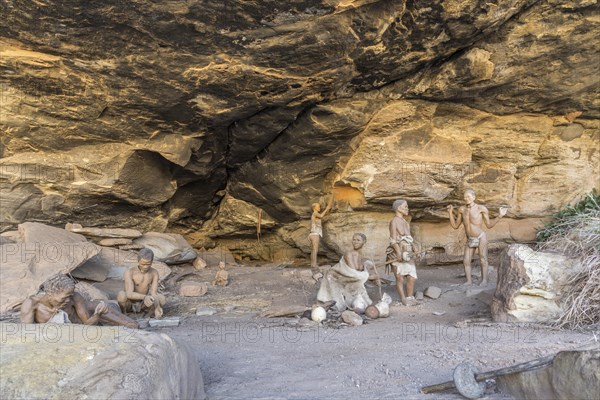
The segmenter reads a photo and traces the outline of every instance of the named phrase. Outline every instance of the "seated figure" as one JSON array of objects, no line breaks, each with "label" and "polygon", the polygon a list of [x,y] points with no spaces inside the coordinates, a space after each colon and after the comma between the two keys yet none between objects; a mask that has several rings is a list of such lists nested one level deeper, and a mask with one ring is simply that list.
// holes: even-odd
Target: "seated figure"
[{"label": "seated figure", "polygon": [[138,313],[143,311],[148,312],[158,319],[162,317],[163,313],[163,307],[166,301],[165,296],[158,293],[158,289],[159,275],[157,270],[151,267],[154,257],[154,253],[149,248],[142,248],[138,254],[138,266],[130,268],[124,275],[124,282],[125,290],[118,293],[117,299],[120,307],[123,313],[132,311]]},{"label": "seated figure", "polygon": [[22,323],[73,323],[89,325],[120,325],[135,329],[138,329],[138,322],[122,314],[115,305],[98,302],[89,301],[75,291],[75,281],[70,277],[63,274],[57,274],[45,281],[42,285],[39,293],[26,299],[21,306],[20,319]]},{"label": "seated figure", "polygon": [[[363,261],[361,251],[362,248],[366,242],[366,236],[361,233],[355,233],[352,240],[353,249],[345,253],[341,258],[339,262],[326,272],[317,295],[317,300],[323,303],[334,300],[336,303],[333,307],[340,311],[350,308],[356,311],[362,311],[373,302],[368,295],[364,285],[370,277],[368,267],[374,267],[373,263],[369,261]],[[375,277],[377,277],[376,270]]]},{"label": "seated figure", "polygon": [[225,269],[225,263],[221,260],[218,265],[219,269],[216,274],[215,279],[212,283],[213,286],[227,286],[229,282],[228,279],[228,273]]}]

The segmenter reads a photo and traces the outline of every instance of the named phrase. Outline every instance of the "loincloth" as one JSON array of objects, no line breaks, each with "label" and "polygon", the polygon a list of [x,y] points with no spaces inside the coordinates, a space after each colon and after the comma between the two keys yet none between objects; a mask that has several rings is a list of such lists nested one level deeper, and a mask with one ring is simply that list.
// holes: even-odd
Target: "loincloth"
[{"label": "loincloth", "polygon": [[[414,261],[410,259],[410,252],[406,251],[402,252],[403,256],[403,262],[395,261],[397,259],[396,254],[394,249],[391,245],[386,248],[386,264],[391,266],[391,270],[394,275],[398,275],[403,276],[409,275],[417,279],[416,267]],[[408,258],[405,262],[404,260]]]},{"label": "loincloth", "polygon": [[480,239],[485,235],[485,232],[483,232],[477,237],[467,237],[467,246],[470,248],[478,248],[480,243]]},{"label": "loincloth", "polygon": [[313,235],[318,235],[319,237],[323,237],[323,234],[322,227],[318,226],[312,226],[309,235],[308,234],[309,238]]}]

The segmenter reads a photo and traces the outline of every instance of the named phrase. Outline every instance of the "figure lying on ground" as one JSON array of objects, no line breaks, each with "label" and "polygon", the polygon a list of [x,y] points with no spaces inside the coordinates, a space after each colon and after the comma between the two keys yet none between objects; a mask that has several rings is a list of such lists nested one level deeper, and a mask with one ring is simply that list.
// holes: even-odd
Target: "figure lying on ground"
[{"label": "figure lying on ground", "polygon": [[39,293],[26,299],[22,304],[20,318],[22,323],[73,323],[89,325],[120,325],[135,329],[139,328],[138,323],[120,312],[115,304],[89,301],[75,291],[75,281],[65,274],[56,274],[44,282]]}]

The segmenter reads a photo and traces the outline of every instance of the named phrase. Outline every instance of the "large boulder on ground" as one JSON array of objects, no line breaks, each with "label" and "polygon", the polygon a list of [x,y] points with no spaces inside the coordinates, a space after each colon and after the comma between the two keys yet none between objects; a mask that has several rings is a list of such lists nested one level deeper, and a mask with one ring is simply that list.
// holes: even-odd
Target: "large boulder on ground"
[{"label": "large boulder on ground", "polygon": [[[109,278],[122,280],[125,272],[130,268],[138,265],[137,253],[132,251],[126,251],[102,246],[100,252],[95,256],[86,261],[84,264],[72,271],[72,275],[76,278],[89,280],[98,282],[102,282]],[[155,259],[151,265],[159,272],[160,281],[171,273],[171,269],[164,263]]]},{"label": "large boulder on ground", "polygon": [[202,376],[195,354],[184,345],[175,341],[166,335],[118,327],[100,327],[96,326],[41,324],[31,325],[2,323],[0,327],[2,335],[2,362],[0,366],[0,398],[56,399],[75,398],[104,399],[206,399]]},{"label": "large boulder on ground", "polygon": [[526,372],[498,377],[498,385],[502,392],[520,399],[562,399],[566,400],[577,399],[597,399],[600,392],[600,352],[596,345],[595,349],[576,351],[566,351],[558,353],[550,366]]},{"label": "large boulder on ground", "polygon": [[502,322],[518,321],[523,322],[539,322],[553,320],[562,313],[561,301],[565,294],[564,291],[567,287],[567,279],[569,274],[577,270],[577,262],[562,255],[536,251],[525,245],[515,244],[502,253],[500,267],[498,271],[498,281],[492,304],[492,315],[495,321]]},{"label": "large boulder on ground", "polygon": [[100,247],[88,242],[83,236],[39,223],[28,222],[19,225],[19,234],[18,241],[14,243],[7,243],[0,246],[0,312],[3,312],[19,304],[29,296],[35,294],[42,283],[51,276],[60,272],[65,273],[71,271],[99,253]]},{"label": "large boulder on ground", "polygon": [[181,235],[172,233],[148,232],[133,241],[135,242],[133,243],[141,245],[150,249],[154,252],[154,256],[156,260],[164,262],[167,264],[179,264],[194,261],[198,254],[185,239]]}]

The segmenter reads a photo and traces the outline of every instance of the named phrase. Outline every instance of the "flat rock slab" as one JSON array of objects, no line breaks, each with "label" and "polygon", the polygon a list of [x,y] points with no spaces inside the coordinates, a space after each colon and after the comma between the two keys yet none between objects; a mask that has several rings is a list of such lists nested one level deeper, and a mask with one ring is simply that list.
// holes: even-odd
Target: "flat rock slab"
[{"label": "flat rock slab", "polygon": [[103,246],[111,247],[114,246],[129,245],[133,243],[132,239],[124,238],[105,238],[97,242],[98,245]]},{"label": "flat rock slab", "polygon": [[106,238],[125,238],[134,239],[142,236],[142,232],[134,229],[116,228],[105,228],[85,227],[80,228],[71,228],[70,232],[78,233],[87,236]]},{"label": "flat rock slab", "polygon": [[196,311],[196,315],[199,316],[209,316],[213,315],[217,313],[217,310],[213,308],[208,308],[204,307],[202,308],[198,308]]},{"label": "flat rock slab", "polygon": [[2,362],[0,366],[0,399],[28,398],[34,399],[205,399],[203,380],[195,354],[185,345],[174,340],[167,335],[118,327],[104,327],[69,324],[65,325],[45,324],[18,324],[0,323],[0,332],[2,340]]},{"label": "flat rock slab", "polygon": [[180,322],[180,318],[178,317],[167,317],[169,318],[155,319],[150,319],[149,322],[150,327],[157,328],[170,327],[174,327],[178,326]]}]

